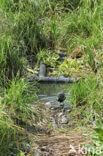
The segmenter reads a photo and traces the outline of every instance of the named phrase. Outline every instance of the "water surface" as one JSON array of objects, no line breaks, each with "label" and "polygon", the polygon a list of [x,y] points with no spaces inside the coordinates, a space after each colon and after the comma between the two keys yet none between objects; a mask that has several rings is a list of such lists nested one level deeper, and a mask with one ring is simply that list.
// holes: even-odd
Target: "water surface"
[{"label": "water surface", "polygon": [[58,104],[57,97],[58,93],[65,91],[64,92],[66,96],[66,98],[67,100],[70,96],[69,89],[71,86],[71,84],[39,84],[38,86],[39,90],[38,99],[39,97],[39,102],[46,102],[44,103],[50,102],[52,104],[57,105]]}]

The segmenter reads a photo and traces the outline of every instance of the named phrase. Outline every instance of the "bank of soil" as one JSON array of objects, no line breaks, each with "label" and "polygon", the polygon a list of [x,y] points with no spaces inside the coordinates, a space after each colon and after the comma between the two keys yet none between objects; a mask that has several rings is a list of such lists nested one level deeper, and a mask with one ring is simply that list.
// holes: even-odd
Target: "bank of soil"
[{"label": "bank of soil", "polygon": [[[63,125],[59,127],[58,124],[56,127],[51,125],[53,119],[54,121],[55,119],[54,114],[56,113],[54,109],[54,111],[50,111],[50,108],[42,104],[42,112],[44,116],[43,119],[43,121],[39,123],[39,124],[43,130],[44,129],[46,130],[42,133],[34,134],[31,135],[32,140],[31,143],[31,155],[36,156],[74,156],[78,155],[79,156],[83,155],[87,155],[87,152],[82,149],[82,143],[86,143],[87,144],[92,143],[92,142],[89,138],[84,135],[90,132],[85,129],[82,128],[84,127],[79,127],[79,129],[77,131],[71,128],[69,130],[69,128],[68,124],[63,124]],[[74,147],[74,151],[73,149]]]}]

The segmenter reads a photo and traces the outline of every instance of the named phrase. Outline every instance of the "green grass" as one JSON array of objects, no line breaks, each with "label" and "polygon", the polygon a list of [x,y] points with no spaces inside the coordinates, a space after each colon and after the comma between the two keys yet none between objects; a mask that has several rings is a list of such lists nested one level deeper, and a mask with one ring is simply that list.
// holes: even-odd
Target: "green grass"
[{"label": "green grass", "polygon": [[87,100],[89,97],[91,93],[92,95],[92,91],[94,93],[97,88],[97,82],[96,78],[92,77],[94,76],[90,76],[85,79],[81,79],[79,82],[73,84],[71,89],[71,93],[72,97],[71,98],[72,102],[76,105],[77,103],[77,105],[81,105],[86,102],[84,101]]},{"label": "green grass", "polygon": [[85,144],[84,142],[84,150],[85,148],[88,152],[94,154],[92,155],[101,156],[103,155],[103,120],[97,120],[96,123],[96,127],[92,129],[95,130],[91,133],[87,135],[92,139],[93,143],[92,145],[90,144]]},{"label": "green grass", "polygon": [[[25,129],[29,121],[33,122],[35,118],[37,118],[36,114],[37,114],[35,109],[33,110],[30,103],[32,103],[36,98],[36,89],[34,86],[33,91],[30,84],[25,83],[23,79],[19,79],[21,80],[13,80],[11,83],[10,81],[9,88],[4,90],[6,91],[1,95],[0,106],[0,134],[1,138],[0,143],[0,152],[2,156],[4,152],[6,155],[10,153],[14,152],[18,153],[21,147],[22,141],[23,139],[24,141],[23,137],[23,135],[25,139],[26,132],[25,134],[24,125],[25,127]],[[20,138],[19,139],[19,134],[22,137]],[[26,137],[26,139],[27,141],[28,137]]]},{"label": "green grass", "polygon": [[[6,41],[9,45],[5,46],[6,50],[9,49],[10,53],[7,57],[13,60],[16,56],[21,62],[17,61],[16,65],[8,65],[10,66],[15,66],[16,70],[10,71],[10,69],[7,69],[10,73],[7,72],[9,77],[12,77],[13,73],[9,76],[9,74],[15,71],[14,77],[18,71],[22,72],[22,67],[24,63],[20,58],[28,55],[32,54],[36,56],[39,51],[43,49],[49,49],[62,48],[66,48],[69,54],[79,45],[84,48],[84,51],[87,57],[87,62],[94,72],[98,69],[96,69],[95,57],[97,62],[101,65],[100,56],[98,59],[98,55],[102,54],[102,28],[103,24],[102,15],[103,11],[102,10],[103,3],[96,1],[85,1],[79,0],[75,2],[70,0],[69,1],[46,1],[48,0],[42,1],[31,1],[29,0],[24,2],[22,1],[12,1],[7,3],[4,0],[1,4],[1,13],[0,22],[1,20],[0,32],[2,35],[1,40]],[[97,55],[95,56],[94,51],[99,51]],[[1,49],[3,49],[4,45],[1,45]],[[6,55],[3,51],[1,55]],[[64,10],[68,8],[68,11]],[[6,11],[5,9],[4,5],[6,7]],[[9,56],[13,54],[14,56]],[[8,63],[6,59],[7,65]],[[5,58],[4,61],[5,63]]]},{"label": "green grass", "polygon": [[103,110],[102,112],[103,95],[102,86],[102,82],[101,78],[98,82],[98,78],[96,76],[92,75],[93,76],[89,76],[84,79],[81,79],[78,83],[74,83],[72,86],[70,91],[71,95],[71,99],[72,105],[74,109],[74,110],[79,109],[80,106],[80,111],[83,107],[83,111],[80,112],[85,115],[85,120],[91,121],[98,119],[98,117],[102,118]]}]

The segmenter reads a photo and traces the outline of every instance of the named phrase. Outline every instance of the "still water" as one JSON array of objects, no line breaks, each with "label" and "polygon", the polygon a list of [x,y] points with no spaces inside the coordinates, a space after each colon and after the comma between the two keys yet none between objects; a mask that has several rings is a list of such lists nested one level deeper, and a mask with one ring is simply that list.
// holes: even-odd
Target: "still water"
[{"label": "still water", "polygon": [[66,99],[67,101],[70,97],[70,95],[69,90],[71,86],[71,84],[39,84],[38,86],[39,90],[38,99],[39,97],[39,102],[46,102],[44,103],[49,102],[52,104],[57,105],[58,104],[57,97],[58,93],[63,92],[65,93]]}]

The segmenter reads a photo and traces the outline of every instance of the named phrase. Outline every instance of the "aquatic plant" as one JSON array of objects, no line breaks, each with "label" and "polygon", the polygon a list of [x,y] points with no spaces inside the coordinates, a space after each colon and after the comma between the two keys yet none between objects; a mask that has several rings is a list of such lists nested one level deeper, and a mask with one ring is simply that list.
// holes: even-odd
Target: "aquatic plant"
[{"label": "aquatic plant", "polygon": [[42,50],[38,53],[37,57],[38,61],[37,59],[37,66],[40,62],[40,61],[45,64],[52,67],[56,67],[56,65],[58,61],[59,57],[57,53],[55,52],[57,51],[45,50],[46,49]]},{"label": "aquatic plant", "polygon": [[59,75],[63,75],[68,76],[69,74],[69,77],[72,73],[76,73],[79,69],[81,67],[81,63],[77,63],[75,59],[69,58],[68,60],[66,59],[65,58],[64,62],[59,65],[58,66],[57,74]]}]

